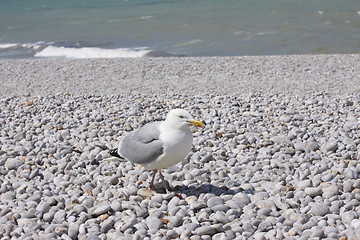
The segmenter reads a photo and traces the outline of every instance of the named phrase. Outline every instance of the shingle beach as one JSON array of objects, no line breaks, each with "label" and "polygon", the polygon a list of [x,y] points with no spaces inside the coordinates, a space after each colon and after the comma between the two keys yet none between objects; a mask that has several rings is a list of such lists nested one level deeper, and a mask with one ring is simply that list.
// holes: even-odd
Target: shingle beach
[{"label": "shingle beach", "polygon": [[[52,59],[0,60],[0,222],[2,239],[195,239],[330,239],[353,240],[360,238],[360,55],[303,55],[293,56],[136,58],[132,59],[88,59],[84,60]],[[162,171],[172,190],[169,194],[148,191],[152,175],[139,166],[109,156],[108,150],[117,146],[123,134],[150,122],[164,119],[172,108],[184,108],[206,125],[203,129],[194,128],[193,149],[182,163]]]}]

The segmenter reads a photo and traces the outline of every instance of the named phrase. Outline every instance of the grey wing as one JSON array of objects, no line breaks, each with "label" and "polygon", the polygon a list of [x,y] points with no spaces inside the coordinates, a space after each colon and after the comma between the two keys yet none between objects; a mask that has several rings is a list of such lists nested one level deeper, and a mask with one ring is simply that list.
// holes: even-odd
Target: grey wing
[{"label": "grey wing", "polygon": [[131,162],[141,164],[150,162],[157,159],[161,155],[163,154],[163,145],[159,138],[160,135],[159,126],[162,122],[157,122],[148,124],[140,128],[133,132],[131,132],[124,136],[118,150],[119,154],[124,158]]}]

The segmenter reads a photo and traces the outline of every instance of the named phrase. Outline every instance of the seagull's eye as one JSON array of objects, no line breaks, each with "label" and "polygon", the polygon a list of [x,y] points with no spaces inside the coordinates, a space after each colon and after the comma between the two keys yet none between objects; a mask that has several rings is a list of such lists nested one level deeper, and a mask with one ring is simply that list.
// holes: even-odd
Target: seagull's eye
[{"label": "seagull's eye", "polygon": [[183,119],[184,118],[186,118],[182,115],[178,116]]}]

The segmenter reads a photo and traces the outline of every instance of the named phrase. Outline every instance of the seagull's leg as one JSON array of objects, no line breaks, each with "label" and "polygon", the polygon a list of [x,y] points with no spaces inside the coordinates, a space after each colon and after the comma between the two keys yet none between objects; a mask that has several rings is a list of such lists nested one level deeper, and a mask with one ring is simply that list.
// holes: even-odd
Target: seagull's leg
[{"label": "seagull's leg", "polygon": [[153,177],[151,182],[150,183],[150,188],[152,191],[156,191],[156,189],[154,183],[156,174],[158,170],[156,169],[154,170],[153,171]]},{"label": "seagull's leg", "polygon": [[162,174],[160,170],[159,171],[160,177],[164,186],[164,187],[166,191],[166,193],[169,193],[169,191],[166,184],[164,177]]}]

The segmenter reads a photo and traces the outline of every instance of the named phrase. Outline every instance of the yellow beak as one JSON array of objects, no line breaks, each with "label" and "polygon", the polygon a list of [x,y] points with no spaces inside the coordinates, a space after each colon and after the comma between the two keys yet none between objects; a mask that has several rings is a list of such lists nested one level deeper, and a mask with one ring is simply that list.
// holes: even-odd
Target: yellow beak
[{"label": "yellow beak", "polygon": [[198,127],[203,127],[203,123],[199,121],[194,119],[195,120],[188,121],[189,123]]}]

